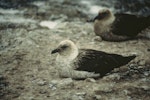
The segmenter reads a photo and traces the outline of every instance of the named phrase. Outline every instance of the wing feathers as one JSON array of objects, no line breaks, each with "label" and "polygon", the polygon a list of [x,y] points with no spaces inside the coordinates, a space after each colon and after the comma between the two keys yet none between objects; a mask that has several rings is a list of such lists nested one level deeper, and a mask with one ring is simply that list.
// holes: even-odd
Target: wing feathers
[{"label": "wing feathers", "polygon": [[102,76],[109,72],[115,68],[119,67],[128,63],[131,60],[127,60],[127,57],[124,57],[120,55],[114,54],[110,54],[100,51],[93,50],[89,49],[83,49],[85,50],[81,50],[76,60],[75,64],[78,66],[76,70],[85,71],[91,72],[100,73],[101,76],[102,74]]}]

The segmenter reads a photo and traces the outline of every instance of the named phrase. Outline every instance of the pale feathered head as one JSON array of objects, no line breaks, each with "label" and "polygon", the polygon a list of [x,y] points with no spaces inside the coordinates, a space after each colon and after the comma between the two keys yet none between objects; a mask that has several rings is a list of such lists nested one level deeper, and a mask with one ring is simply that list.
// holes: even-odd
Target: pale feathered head
[{"label": "pale feathered head", "polygon": [[98,14],[94,19],[95,20],[105,20],[109,19],[112,15],[111,11],[109,9],[105,8],[105,9],[100,10]]},{"label": "pale feathered head", "polygon": [[99,10],[98,15],[93,19],[87,21],[90,22],[94,22],[96,20],[101,21],[111,19],[111,18],[113,15],[111,11],[107,8],[106,8]]},{"label": "pale feathered head", "polygon": [[61,41],[56,49],[54,49],[51,53],[51,54],[58,53],[59,53],[60,56],[71,56],[79,54],[78,53],[78,49],[76,45],[70,40],[63,40],[65,41]]}]

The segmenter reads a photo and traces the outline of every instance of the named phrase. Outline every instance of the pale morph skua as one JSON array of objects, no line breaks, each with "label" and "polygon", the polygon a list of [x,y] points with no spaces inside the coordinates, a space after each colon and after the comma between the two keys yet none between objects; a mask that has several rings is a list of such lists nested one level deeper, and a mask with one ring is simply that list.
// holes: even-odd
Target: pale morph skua
[{"label": "pale morph skua", "polygon": [[110,72],[115,68],[117,68],[124,65],[128,64],[130,61],[136,57],[135,55],[129,56],[124,57],[124,56],[116,54],[110,54],[105,52],[89,49],[78,49],[78,47],[70,40],[65,40],[61,42],[60,43],[57,48],[52,51],[51,54],[58,53],[57,58],[56,56],[56,61],[57,67],[60,77],[69,77],[75,79],[95,78],[103,77],[105,75]]},{"label": "pale morph skua", "polygon": [[94,19],[90,20],[88,20],[89,22],[92,21],[94,22],[94,31],[96,35],[100,36],[103,40],[110,41],[123,41],[136,38],[136,37],[140,35],[141,36],[145,38],[150,39],[150,32],[148,32],[140,34],[141,32],[142,31],[147,28],[150,28],[150,16],[137,16],[132,14],[118,13],[115,14],[110,11],[110,10],[106,8],[101,10],[100,10],[98,14]]}]

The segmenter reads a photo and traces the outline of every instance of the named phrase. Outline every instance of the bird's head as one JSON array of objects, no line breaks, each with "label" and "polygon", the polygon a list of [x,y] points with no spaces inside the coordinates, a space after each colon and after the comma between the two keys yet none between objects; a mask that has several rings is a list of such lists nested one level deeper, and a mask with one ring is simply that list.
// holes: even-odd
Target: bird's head
[{"label": "bird's head", "polygon": [[58,53],[59,53],[60,56],[70,56],[73,55],[71,56],[76,55],[78,54],[78,49],[76,45],[70,40],[63,40],[65,41],[61,41],[56,49],[52,50],[51,54]]},{"label": "bird's head", "polygon": [[108,9],[103,9],[99,11],[98,14],[94,19],[94,21],[96,20],[100,20],[98,21],[102,20],[106,20],[110,18],[112,14],[110,10]]},{"label": "bird's head", "polygon": [[108,8],[104,8],[106,9],[101,9],[98,13],[96,17],[93,19],[87,21],[90,22],[95,22],[96,20],[101,21],[107,20],[111,18],[113,14],[112,13]]}]

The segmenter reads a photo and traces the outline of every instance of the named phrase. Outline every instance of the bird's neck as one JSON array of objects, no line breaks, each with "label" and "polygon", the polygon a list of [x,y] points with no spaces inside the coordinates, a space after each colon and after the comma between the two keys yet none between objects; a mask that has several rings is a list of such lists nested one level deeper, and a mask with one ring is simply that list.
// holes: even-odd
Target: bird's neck
[{"label": "bird's neck", "polygon": [[57,57],[57,61],[61,61],[63,63],[68,63],[68,64],[74,60],[78,55],[78,48],[76,48],[78,47],[74,48],[69,51],[62,54],[59,54]]},{"label": "bird's neck", "polygon": [[106,32],[109,32],[111,28],[111,26],[115,19],[115,17],[112,13],[109,17],[109,18],[101,20],[95,20],[94,25],[94,30],[97,35],[99,35]]}]

